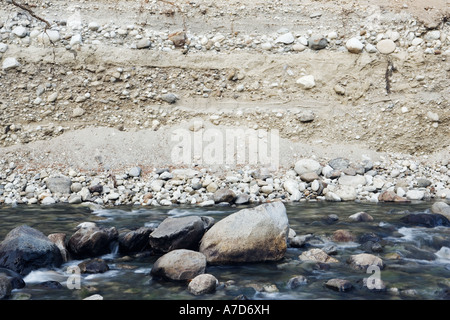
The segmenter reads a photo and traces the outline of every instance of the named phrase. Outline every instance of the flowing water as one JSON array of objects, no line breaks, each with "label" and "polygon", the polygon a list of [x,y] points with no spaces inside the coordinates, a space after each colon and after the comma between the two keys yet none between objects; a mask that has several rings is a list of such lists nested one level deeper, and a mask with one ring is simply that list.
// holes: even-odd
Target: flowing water
[{"label": "flowing water", "polygon": [[[158,256],[142,255],[135,257],[122,256],[114,246],[110,253],[100,257],[107,261],[110,270],[100,274],[81,275],[80,288],[70,289],[66,284],[74,278],[67,269],[81,262],[76,260],[69,261],[56,270],[36,270],[25,276],[26,287],[13,290],[13,298],[50,299],[80,299],[98,292],[105,299],[137,300],[154,299],[172,300],[183,299],[189,300],[232,299],[242,295],[250,299],[290,300],[299,299],[449,299],[450,281],[450,227],[427,228],[407,226],[400,222],[400,218],[408,213],[428,212],[432,204],[428,202],[401,204],[387,204],[311,202],[286,205],[290,227],[299,235],[312,235],[304,248],[288,248],[284,259],[277,262],[219,266],[207,266],[206,272],[214,275],[221,284],[213,295],[194,296],[187,291],[187,284],[152,279],[149,273]],[[156,226],[168,216],[203,215],[212,217],[217,221],[241,208],[231,207],[211,207],[207,208],[187,207],[128,207],[95,209],[79,206],[56,205],[52,206],[21,206],[0,208],[0,240],[15,227],[26,224],[47,234],[59,232],[67,233],[68,239],[80,222],[93,221],[104,227],[116,226],[118,231],[146,226]],[[363,285],[363,279],[370,277],[376,273],[352,270],[346,261],[349,255],[365,252],[357,238],[366,233],[373,233],[382,239],[380,252],[374,253],[382,258],[386,266],[376,274],[386,286],[386,290],[371,290]],[[339,262],[325,266],[299,260],[298,256],[303,252],[312,248],[328,248],[335,246],[334,256]],[[347,292],[338,292],[325,287],[324,283],[331,278],[347,279],[352,283],[353,289]],[[331,240],[334,231],[340,229],[350,230],[356,240],[348,242],[335,242]],[[375,219],[370,222],[354,222],[347,218],[360,210],[368,213]],[[305,276],[306,282],[295,288],[288,286],[289,279],[299,275]],[[58,281],[63,287],[56,289],[41,286],[44,281]],[[327,218],[332,213],[340,218],[335,222]]]}]

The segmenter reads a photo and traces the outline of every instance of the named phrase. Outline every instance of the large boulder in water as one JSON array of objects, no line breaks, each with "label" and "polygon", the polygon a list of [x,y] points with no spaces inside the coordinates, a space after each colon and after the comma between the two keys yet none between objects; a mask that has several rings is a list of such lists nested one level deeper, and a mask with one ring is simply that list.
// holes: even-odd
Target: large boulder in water
[{"label": "large boulder in water", "polygon": [[154,264],[151,271],[153,277],[176,281],[185,281],[190,280],[205,272],[207,262],[205,256],[201,253],[192,250],[182,249],[177,249],[165,254],[158,259]]},{"label": "large boulder in water", "polygon": [[205,232],[211,223],[210,221],[212,218],[196,216],[186,216],[184,217],[171,217],[167,218],[150,234],[149,239],[150,246],[153,250],[166,253],[172,250],[179,249],[185,249],[198,250],[199,243]]},{"label": "large boulder in water", "polygon": [[149,236],[154,230],[154,228],[148,227],[142,227],[135,230],[127,231],[120,233],[118,238],[119,244],[119,252],[124,254],[135,253],[143,251],[150,249],[149,244]]},{"label": "large boulder in water", "polygon": [[76,258],[79,259],[94,257],[111,252],[111,246],[118,238],[118,232],[115,227],[107,228],[101,228],[92,223],[85,223],[72,235],[68,242],[68,248],[71,255]]},{"label": "large boulder in water", "polygon": [[0,245],[0,266],[14,271],[22,275],[25,275],[34,270],[41,268],[48,268],[59,267],[63,261],[59,248],[52,242],[41,232],[26,225],[22,225],[10,231]]},{"label": "large boulder in water", "polygon": [[206,232],[201,241],[199,251],[205,255],[208,263],[215,264],[224,264],[248,262],[276,261],[283,258],[287,248],[287,238],[289,227],[286,209],[283,202],[276,202],[268,203],[252,208],[241,210],[226,217],[218,222]]},{"label": "large boulder in water", "polygon": [[418,214],[409,214],[401,218],[400,220],[405,223],[410,225],[431,228],[439,226],[445,226],[450,227],[450,221],[444,216],[440,214],[439,214],[416,213]]}]

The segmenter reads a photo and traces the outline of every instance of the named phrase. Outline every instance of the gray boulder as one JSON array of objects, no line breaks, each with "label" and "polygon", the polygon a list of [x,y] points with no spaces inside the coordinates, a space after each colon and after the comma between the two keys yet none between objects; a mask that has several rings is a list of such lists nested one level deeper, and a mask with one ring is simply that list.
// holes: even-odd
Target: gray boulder
[{"label": "gray boulder", "polygon": [[198,250],[199,243],[205,232],[210,225],[210,221],[207,217],[193,216],[186,216],[184,217],[171,217],[167,218],[150,234],[149,239],[150,246],[153,250],[165,253],[177,249],[185,249]]},{"label": "gray boulder", "polygon": [[41,232],[26,225],[22,225],[10,231],[0,245],[0,267],[4,267],[20,274],[25,275],[34,270],[41,268],[48,268],[59,267],[63,261],[59,248],[52,242]]},{"label": "gray boulder", "polygon": [[283,258],[287,248],[287,239],[289,227],[286,209],[283,202],[276,202],[268,203],[252,208],[241,210],[226,217],[215,224],[206,232],[201,241],[199,251],[205,255],[208,263],[215,264],[223,264],[247,262],[276,261]]},{"label": "gray boulder", "polygon": [[57,193],[66,194],[70,194],[71,192],[71,183],[72,185],[71,179],[66,177],[61,176],[59,177],[55,177],[49,178],[45,181],[46,185],[46,186],[50,191],[53,194]]},{"label": "gray boulder", "polygon": [[341,158],[339,157],[340,158],[335,158],[329,161],[328,164],[331,167],[335,170],[341,170],[341,171],[347,168],[348,168],[350,163],[348,159]]},{"label": "gray boulder", "polygon": [[178,249],[169,252],[160,257],[154,264],[151,270],[151,276],[158,278],[162,278],[166,280],[181,281],[191,280],[197,276],[204,273],[206,268],[206,258],[202,253],[185,249]]}]

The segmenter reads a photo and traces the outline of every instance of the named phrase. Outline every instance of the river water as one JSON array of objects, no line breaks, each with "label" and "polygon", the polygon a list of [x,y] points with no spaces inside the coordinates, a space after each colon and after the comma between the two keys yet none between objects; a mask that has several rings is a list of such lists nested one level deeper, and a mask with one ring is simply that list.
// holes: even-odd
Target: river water
[{"label": "river water", "polygon": [[[425,228],[408,226],[401,223],[400,218],[408,213],[429,212],[432,203],[425,202],[398,204],[380,203],[351,203],[309,202],[286,205],[290,227],[299,235],[312,235],[306,246],[299,248],[288,248],[284,259],[278,262],[246,264],[227,266],[208,266],[206,272],[214,275],[221,284],[213,295],[194,296],[188,292],[186,284],[152,279],[149,273],[158,256],[146,255],[135,257],[121,256],[113,246],[110,253],[100,257],[107,261],[110,270],[101,274],[81,275],[80,288],[70,289],[67,284],[73,277],[67,270],[81,262],[76,260],[69,261],[56,270],[35,270],[25,277],[26,287],[13,290],[13,298],[50,299],[62,299],[69,300],[80,299],[98,293],[105,299],[138,300],[154,299],[171,300],[209,300],[233,299],[244,296],[249,299],[287,300],[300,299],[379,299],[383,300],[400,299],[449,299],[450,265],[449,253],[446,248],[450,248],[450,227]],[[2,240],[8,232],[19,225],[26,224],[47,234],[59,232],[66,233],[68,239],[80,222],[93,221],[104,227],[116,226],[118,231],[146,226],[156,226],[168,216],[203,215],[212,217],[217,221],[242,208],[230,207],[123,207],[91,209],[83,206],[56,205],[52,206],[21,206],[0,208],[0,239]],[[382,239],[380,252],[373,253],[382,258],[386,266],[376,274],[386,286],[386,290],[371,290],[363,285],[363,279],[375,276],[376,271],[372,274],[353,270],[346,262],[350,255],[361,253],[365,250],[358,241],[361,236],[372,232]],[[316,263],[300,261],[298,257],[301,253],[312,248],[328,248],[335,246],[333,257],[340,262],[319,267]],[[327,288],[323,283],[332,278],[346,279],[352,283],[353,289],[347,292],[339,292]],[[334,231],[340,229],[350,230],[356,240],[348,242],[335,242],[331,240]],[[374,219],[370,222],[351,222],[348,216],[361,211],[369,213]],[[306,277],[306,282],[295,288],[288,285],[290,278],[300,275]],[[58,281],[63,287],[58,289],[44,287],[40,284],[46,281]],[[337,221],[328,220],[328,215],[337,215]]]}]

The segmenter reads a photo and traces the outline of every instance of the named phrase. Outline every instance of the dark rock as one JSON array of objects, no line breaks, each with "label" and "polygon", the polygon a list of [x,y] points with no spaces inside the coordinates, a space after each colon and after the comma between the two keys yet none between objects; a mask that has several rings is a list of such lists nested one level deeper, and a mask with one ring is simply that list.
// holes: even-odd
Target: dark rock
[{"label": "dark rock", "polygon": [[80,269],[81,273],[88,273],[92,274],[99,273],[103,273],[109,270],[109,267],[107,263],[102,259],[96,258],[97,259],[92,259],[85,261],[84,261],[77,265]]},{"label": "dark rock", "polygon": [[339,217],[335,214],[331,214],[329,215],[325,218],[325,222],[329,224],[337,222],[339,219]]},{"label": "dark rock", "polygon": [[421,213],[417,214],[409,214],[401,218],[400,220],[405,223],[409,225],[419,226],[429,228],[433,228],[439,226],[443,226],[450,227],[450,221],[444,216],[440,214],[432,214]]},{"label": "dark rock", "polygon": [[325,245],[322,249],[326,254],[331,255],[336,255],[338,251],[337,252],[337,248],[336,246],[332,244],[327,244],[329,245]]},{"label": "dark rock", "polygon": [[86,226],[88,227],[83,227],[76,231],[71,237],[68,242],[68,248],[70,253],[77,259],[81,259],[98,256],[104,254],[111,252],[111,246],[118,238],[118,233],[115,227],[112,227],[108,229],[95,226]]},{"label": "dark rock", "polygon": [[431,261],[435,260],[437,257],[434,253],[417,247],[413,245],[409,244],[405,244],[404,247],[407,252],[403,253],[406,258],[413,259]]},{"label": "dark rock", "polygon": [[381,239],[379,236],[374,233],[365,233],[358,237],[358,242],[362,244],[369,241],[375,242],[379,242]]},{"label": "dark rock", "polygon": [[93,185],[95,186],[91,186],[87,189],[89,189],[90,193],[97,193],[101,194],[103,191],[103,186],[101,185]]},{"label": "dark rock", "polygon": [[64,287],[57,281],[51,281],[51,280],[49,281],[42,282],[38,285],[40,286],[49,289],[61,289]]},{"label": "dark rock", "polygon": [[10,280],[12,285],[13,290],[14,289],[20,289],[24,287],[26,285],[21,275],[16,272],[13,271],[6,268],[0,268],[0,275],[4,275],[11,279]]},{"label": "dark rock", "polygon": [[383,248],[381,244],[377,242],[371,241],[367,241],[361,245],[361,247],[366,253],[374,252],[378,253],[383,251]]},{"label": "dark rock", "polygon": [[168,252],[177,249],[186,249],[197,250],[201,239],[211,222],[199,216],[186,216],[184,217],[170,217],[165,219],[149,236],[149,243],[151,248],[156,251],[163,252]]},{"label": "dark rock", "polygon": [[13,289],[10,278],[3,274],[0,274],[0,300],[3,299],[7,298],[10,296]]},{"label": "dark rock", "polygon": [[0,266],[17,272],[22,275],[25,275],[32,271],[41,268],[48,268],[59,267],[63,261],[59,248],[53,243],[41,232],[24,224],[10,231],[0,245]]},{"label": "dark rock", "polygon": [[150,249],[149,242],[149,238],[150,234],[154,231],[154,228],[146,227],[142,227],[136,230],[124,232],[119,234],[119,239],[118,237],[119,245],[119,252],[124,254],[135,253],[143,251]]},{"label": "dark rock", "polygon": [[213,198],[216,204],[217,203],[226,202],[231,203],[235,201],[237,197],[235,193],[231,190],[226,188],[224,189],[220,189],[215,192]]}]

